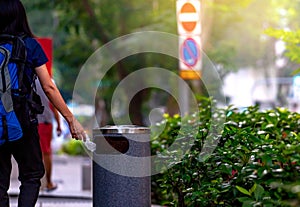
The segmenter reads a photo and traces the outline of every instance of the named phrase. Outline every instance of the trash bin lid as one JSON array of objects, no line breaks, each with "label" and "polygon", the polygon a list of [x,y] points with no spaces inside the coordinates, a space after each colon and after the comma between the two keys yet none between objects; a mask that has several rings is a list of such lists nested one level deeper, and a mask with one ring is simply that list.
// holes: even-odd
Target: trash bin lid
[{"label": "trash bin lid", "polygon": [[104,134],[148,134],[150,133],[150,129],[147,127],[140,126],[134,125],[110,125],[99,128],[93,129],[93,133],[95,134],[99,133]]}]

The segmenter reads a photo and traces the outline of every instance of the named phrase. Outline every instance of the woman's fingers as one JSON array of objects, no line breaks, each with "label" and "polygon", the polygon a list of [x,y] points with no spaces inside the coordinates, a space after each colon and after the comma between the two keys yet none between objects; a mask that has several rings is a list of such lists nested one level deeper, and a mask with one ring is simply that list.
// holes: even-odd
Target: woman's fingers
[{"label": "woman's fingers", "polygon": [[76,139],[77,140],[81,140],[85,141],[86,139],[86,133],[85,131],[79,122],[74,118],[73,124],[70,125],[72,126],[70,126],[72,138]]}]

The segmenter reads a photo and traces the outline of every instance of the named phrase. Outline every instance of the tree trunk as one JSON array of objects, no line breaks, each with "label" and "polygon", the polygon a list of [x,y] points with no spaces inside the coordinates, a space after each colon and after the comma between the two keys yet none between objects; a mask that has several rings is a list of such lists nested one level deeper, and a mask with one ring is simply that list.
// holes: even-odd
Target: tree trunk
[{"label": "tree trunk", "polygon": [[137,94],[133,99],[130,104],[129,110],[131,121],[133,125],[137,125],[142,126],[143,124],[143,117],[141,112],[142,108],[142,96],[141,94]]}]

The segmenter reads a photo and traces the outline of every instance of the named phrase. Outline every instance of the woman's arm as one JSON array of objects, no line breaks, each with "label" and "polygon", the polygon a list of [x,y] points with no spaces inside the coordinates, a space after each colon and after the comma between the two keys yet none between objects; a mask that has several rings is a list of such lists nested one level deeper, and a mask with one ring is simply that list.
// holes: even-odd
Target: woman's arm
[{"label": "woman's arm", "polygon": [[86,135],[84,130],[82,126],[73,115],[67,106],[59,91],[55,85],[52,81],[50,76],[49,75],[45,64],[36,68],[35,69],[36,73],[38,77],[45,94],[56,109],[60,112],[67,122],[68,124],[73,138],[77,139],[84,140],[86,139]]},{"label": "woman's arm", "polygon": [[56,108],[51,104],[50,104],[52,112],[53,110],[54,117],[56,121],[57,125],[56,131],[58,136],[60,136],[62,132],[61,126],[59,113],[58,112]]}]

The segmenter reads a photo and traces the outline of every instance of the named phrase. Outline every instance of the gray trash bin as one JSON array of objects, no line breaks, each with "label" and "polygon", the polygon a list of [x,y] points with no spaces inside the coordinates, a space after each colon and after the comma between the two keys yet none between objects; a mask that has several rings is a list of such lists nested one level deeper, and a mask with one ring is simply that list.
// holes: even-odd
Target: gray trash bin
[{"label": "gray trash bin", "polygon": [[151,207],[151,185],[150,134],[150,129],[146,127],[142,127],[133,125],[120,125],[118,126],[107,126],[93,130],[93,140],[96,144],[96,149],[93,154],[93,207]]}]

